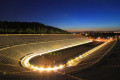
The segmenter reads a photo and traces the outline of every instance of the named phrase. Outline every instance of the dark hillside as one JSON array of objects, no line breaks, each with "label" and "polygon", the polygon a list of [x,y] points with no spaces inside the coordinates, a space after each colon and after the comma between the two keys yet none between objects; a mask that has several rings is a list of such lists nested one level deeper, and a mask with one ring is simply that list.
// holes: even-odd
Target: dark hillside
[{"label": "dark hillside", "polygon": [[63,34],[70,33],[66,31],[61,29],[50,26],[45,25],[40,23],[34,22],[0,22],[0,34]]}]

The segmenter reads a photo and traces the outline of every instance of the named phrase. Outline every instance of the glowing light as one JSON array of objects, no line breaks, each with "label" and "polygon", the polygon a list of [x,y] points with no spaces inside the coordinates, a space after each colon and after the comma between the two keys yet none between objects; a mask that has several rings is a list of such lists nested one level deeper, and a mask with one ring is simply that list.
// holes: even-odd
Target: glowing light
[{"label": "glowing light", "polygon": [[63,69],[65,66],[66,65],[61,65],[57,67],[58,66],[56,66],[52,68],[51,67],[45,68],[42,67],[38,68],[40,67],[36,67],[32,65],[30,66],[31,68],[29,69],[32,69],[34,71],[55,71],[59,69]]},{"label": "glowing light", "polygon": [[35,70],[38,70],[38,67],[34,67]]},{"label": "glowing light", "polygon": [[41,71],[43,71],[45,69],[42,67],[38,69]]},{"label": "glowing light", "polygon": [[34,66],[31,66],[31,68],[34,68]]},{"label": "glowing light", "polygon": [[63,65],[60,65],[59,68],[62,69],[63,67]]},{"label": "glowing light", "polygon": [[53,69],[52,68],[49,67],[45,70],[49,71]]},{"label": "glowing light", "polygon": [[54,67],[55,72],[58,68],[59,67]]}]

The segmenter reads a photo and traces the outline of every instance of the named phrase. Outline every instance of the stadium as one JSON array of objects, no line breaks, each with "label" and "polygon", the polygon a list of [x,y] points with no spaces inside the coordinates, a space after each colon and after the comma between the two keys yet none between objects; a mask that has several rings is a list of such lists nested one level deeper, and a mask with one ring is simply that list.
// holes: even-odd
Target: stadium
[{"label": "stadium", "polygon": [[51,80],[64,78],[73,80],[74,79],[81,79],[74,76],[68,75],[78,71],[80,71],[85,70],[96,64],[100,63],[105,56],[110,52],[119,40],[113,40],[105,42],[97,41],[92,41],[84,37],[79,34],[1,34],[0,37],[0,70],[1,78],[4,79],[15,79],[19,78],[20,79],[22,75],[22,78],[23,80],[28,78],[31,79],[38,79],[40,78],[41,80],[46,79],[46,77]]},{"label": "stadium", "polygon": [[120,80],[120,4],[120,0],[1,0],[0,3],[0,80]]}]

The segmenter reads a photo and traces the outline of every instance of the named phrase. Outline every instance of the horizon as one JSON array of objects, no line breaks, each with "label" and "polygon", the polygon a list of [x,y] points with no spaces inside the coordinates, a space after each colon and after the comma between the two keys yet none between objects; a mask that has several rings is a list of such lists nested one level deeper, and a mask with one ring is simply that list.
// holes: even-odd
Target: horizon
[{"label": "horizon", "polygon": [[[103,29],[102,28],[96,29],[76,29],[72,28],[74,29],[62,29],[65,30],[69,32],[81,32],[90,31],[94,31],[98,32],[101,31],[106,32],[109,31],[107,32],[112,31],[120,31],[120,28],[116,28],[108,29],[107,28]],[[0,21],[1,22],[25,22],[23,21]],[[39,22],[27,22],[30,23],[38,23],[46,25],[46,26],[50,26],[52,25],[47,25],[43,23]],[[61,29],[63,28],[58,28],[60,29]],[[54,27],[56,26],[52,26],[53,27]],[[108,25],[107,27],[109,27]],[[59,27],[56,27],[57,28]]]},{"label": "horizon", "polygon": [[69,29],[66,31],[73,32],[83,32],[88,31],[101,32],[107,32],[111,31],[109,32],[114,31],[112,32],[116,31],[120,31],[119,27],[118,29],[79,29],[81,30],[77,29],[79,30]]}]

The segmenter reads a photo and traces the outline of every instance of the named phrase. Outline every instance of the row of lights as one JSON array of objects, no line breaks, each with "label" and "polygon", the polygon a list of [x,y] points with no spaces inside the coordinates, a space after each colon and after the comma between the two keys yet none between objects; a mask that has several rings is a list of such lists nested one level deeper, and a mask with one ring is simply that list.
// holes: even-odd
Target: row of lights
[{"label": "row of lights", "polygon": [[69,60],[66,64],[66,66],[70,67],[68,66],[74,66],[81,62],[81,58],[82,60],[83,58],[88,56],[89,55],[93,52],[97,50],[102,47],[109,42],[110,41],[106,42],[88,51],[83,54],[78,56],[79,57],[75,57],[74,59]]},{"label": "row of lights", "polygon": [[30,65],[30,69],[37,71],[56,71],[60,69],[62,69],[66,66],[65,65],[61,65],[57,66],[51,68],[51,67],[46,68],[42,67],[36,67],[32,65],[31,67]]},{"label": "row of lights", "polygon": [[21,61],[22,66],[29,69],[33,70],[46,71],[55,71],[59,69],[61,69],[65,67],[65,63],[64,65],[62,65],[55,67],[51,68],[51,67],[46,68],[42,67],[37,67],[30,64],[29,61],[34,57],[40,55],[46,54],[51,52],[56,51],[63,49],[68,48],[82,44],[88,43],[93,41],[88,41],[86,42],[85,42],[73,45],[65,46],[61,48],[57,49],[56,49],[42,53],[38,54],[39,53],[35,53],[25,56]]},{"label": "row of lights", "polygon": [[108,39],[99,37],[97,38],[93,39],[95,38],[89,38],[90,40],[95,41],[99,41],[103,42],[112,41],[114,39],[111,37]]},{"label": "row of lights", "polygon": [[[98,49],[105,45],[107,42],[104,43],[100,45],[85,53],[77,57],[76,57],[73,59],[69,61],[65,64],[53,67],[46,67],[48,68],[34,66],[29,63],[29,60],[34,57],[38,55],[46,54],[47,52],[39,54],[36,53],[25,56],[21,61],[21,64],[25,67],[30,69],[34,71],[56,71],[64,68],[70,66],[74,66],[78,64],[81,60],[83,58],[87,56]],[[64,48],[66,48],[65,46]],[[58,50],[57,48],[56,50]],[[49,52],[51,52],[50,50]],[[55,51],[55,50],[54,49],[54,51]]]}]

